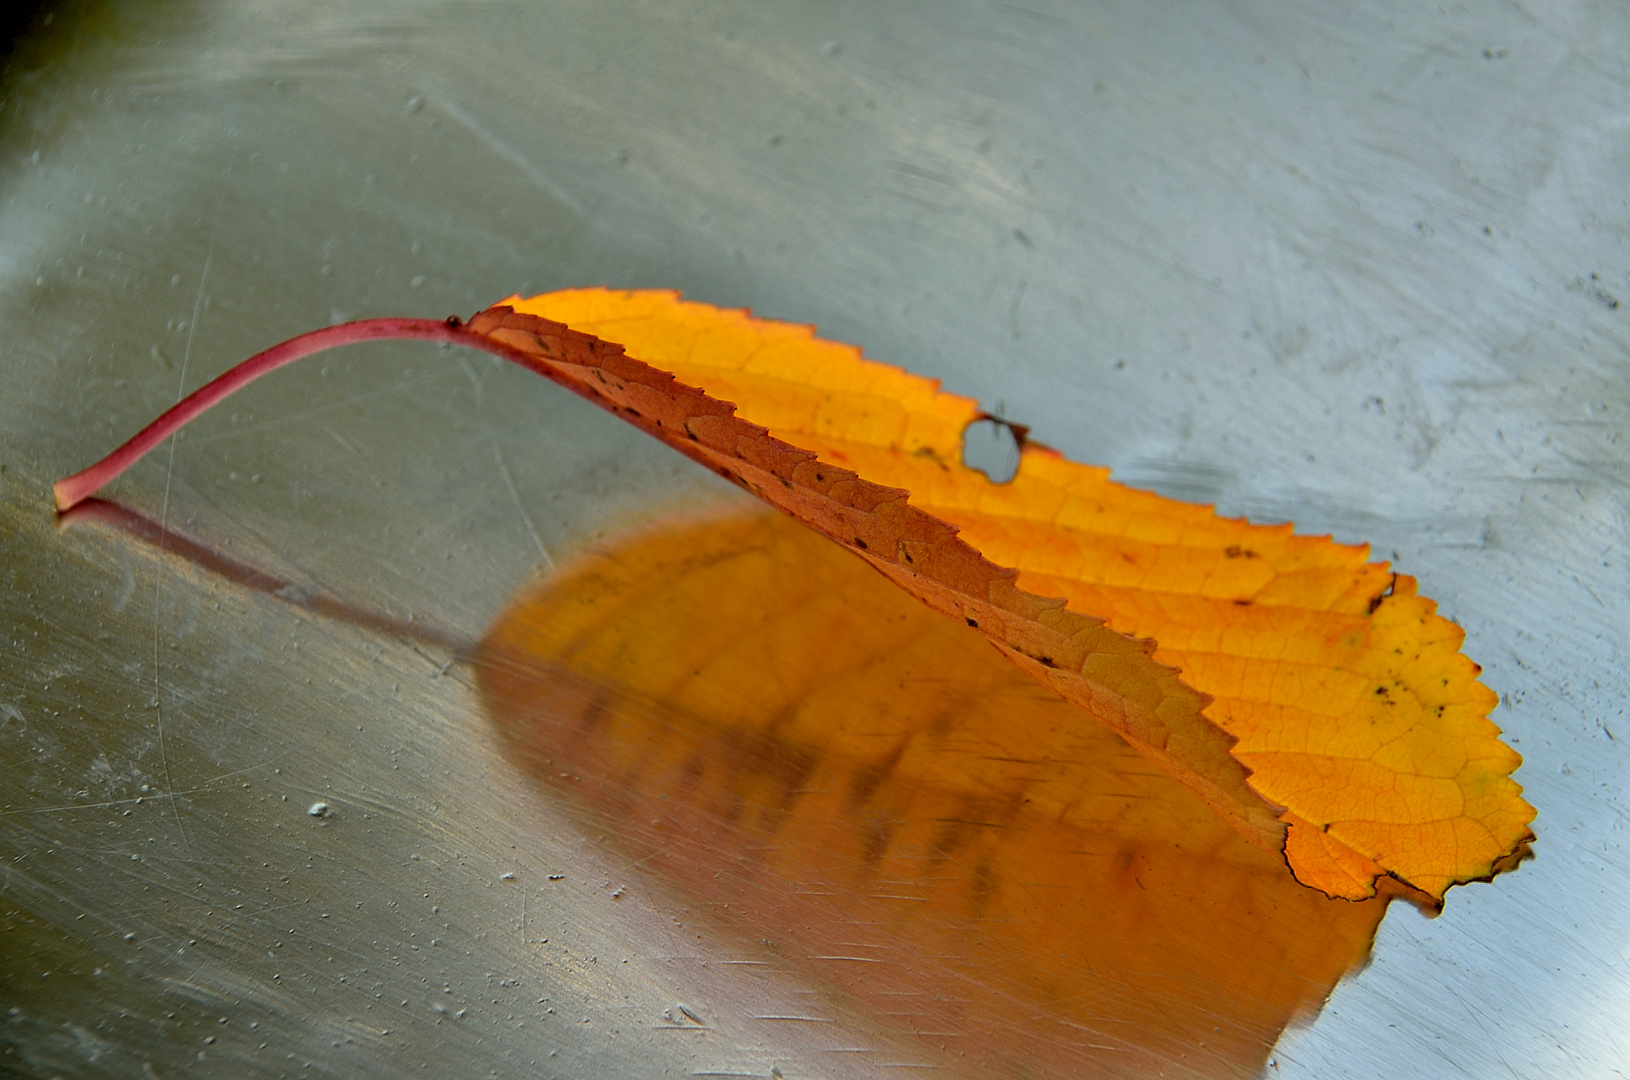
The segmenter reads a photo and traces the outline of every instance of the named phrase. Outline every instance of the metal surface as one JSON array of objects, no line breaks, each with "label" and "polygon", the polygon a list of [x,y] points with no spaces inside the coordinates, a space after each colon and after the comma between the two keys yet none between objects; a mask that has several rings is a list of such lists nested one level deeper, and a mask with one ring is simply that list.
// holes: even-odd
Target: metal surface
[{"label": "metal surface", "polygon": [[[649,959],[656,900],[615,903],[616,859],[505,764],[456,658],[517,588],[576,549],[670,508],[739,497],[636,434],[525,374],[427,347],[361,347],[276,375],[119,482],[115,497],[243,562],[417,627],[421,640],[327,619],[102,528],[55,529],[48,482],[93,460],[190,387],[258,348],[326,322],[367,315],[468,313],[508,294],[581,284],[675,287],[698,299],[804,322],[973,396],[1076,459],[1109,464],[1127,481],[1376,547],[1465,627],[1539,813],[1537,859],[1497,882],[1454,890],[1440,919],[1391,911],[1369,967],[1342,985],[1317,1021],[1284,1037],[1270,1076],[1624,1076],[1630,1052],[1630,902],[1626,902],[1626,436],[1630,302],[1630,15],[1617,3],[709,3],[199,3],[66,5],[16,51],[0,88],[0,616],[0,1046],[23,1075],[768,1075],[842,1072],[805,1033],[764,1033],[724,1006],[742,993],[717,966]],[[681,1002],[707,1022],[707,1041],[652,1032]]]}]

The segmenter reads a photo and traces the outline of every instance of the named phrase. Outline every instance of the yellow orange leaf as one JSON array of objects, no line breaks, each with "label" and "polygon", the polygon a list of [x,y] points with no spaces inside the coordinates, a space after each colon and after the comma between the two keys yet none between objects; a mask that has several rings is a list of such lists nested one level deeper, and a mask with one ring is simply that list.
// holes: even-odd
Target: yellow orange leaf
[{"label": "yellow orange leaf", "polygon": [[962,431],[980,415],[975,402],[938,391],[938,384],[862,358],[856,348],[815,339],[812,330],[682,301],[674,293],[579,290],[509,301],[477,316],[468,326],[550,365],[564,381],[854,551],[929,606],[977,627],[1024,670],[1110,725],[1260,845],[1284,851],[1298,878],[1335,896],[1371,896],[1379,874],[1437,901],[1453,883],[1488,876],[1527,841],[1533,813],[1510,776],[1520,761],[1486,717],[1495,700],[1459,649],[1462,636],[1413,585],[1359,548],[1219,517],[1210,509],[1128,489],[1041,446],[1025,446],[1014,481],[998,486],[960,463]]},{"label": "yellow orange leaf", "polygon": [[[1235,1077],[1259,1072],[1284,1025],[1315,1011],[1341,975],[1363,960],[1386,903],[1346,904],[1296,884],[1277,855],[1256,847],[1112,732],[1005,662],[973,628],[938,616],[820,537],[782,515],[762,512],[679,523],[584,554],[511,604],[484,637],[474,665],[483,701],[516,764],[585,817],[587,834],[613,836],[663,909],[719,911],[721,926],[684,915],[685,931],[709,929],[707,950],[758,971],[786,967],[827,996],[821,1016],[855,1001],[861,1027],[892,1024],[925,1066],[1003,1075]],[[676,885],[685,899],[666,905],[659,892]]]},{"label": "yellow orange leaf", "polygon": [[[979,413],[972,401],[939,392],[937,384],[861,358],[853,347],[819,341],[811,330],[681,301],[676,294],[582,290],[497,304],[470,320],[374,319],[314,331],[265,350],[195,391],[101,461],[53,485],[59,511],[72,509],[193,418],[260,376],[323,348],[385,337],[441,341],[490,351],[568,387],[837,541],[929,606],[977,629],[1026,672],[1120,732],[1138,750],[1194,790],[1248,839],[1285,855],[1298,878],[1335,896],[1373,895],[1379,881],[1435,905],[1449,886],[1510,867],[1526,848],[1533,814],[1511,777],[1520,760],[1486,718],[1495,701],[1459,648],[1463,634],[1416,593],[1414,581],[1366,560],[1366,550],[1218,517],[1209,509],[1132,491],[1039,445],[1025,446],[1012,483],[997,485],[959,461],[960,438]],[[556,319],[624,338],[661,368]]]},{"label": "yellow orange leaf", "polygon": [[[502,304],[474,316],[467,329],[529,357],[554,378],[847,547],[932,608],[977,628],[1022,669],[1111,726],[1260,844],[1277,849],[1284,841],[1276,810],[1247,786],[1245,769],[1228,753],[1232,740],[1201,714],[1207,698],[1178,679],[1176,671],[1149,658],[1155,644],[1117,632],[1098,618],[1068,610],[1063,600],[1043,598],[1015,587],[1016,570],[995,565],[957,536],[957,528],[908,504],[908,491],[877,484],[767,433],[764,427],[737,417],[734,406],[675,379],[674,375],[625,355],[623,348]],[[885,394],[908,390],[914,380],[881,365],[867,364],[863,374],[893,375],[901,382],[883,387]],[[808,370],[817,394],[826,378],[820,370]],[[880,407],[898,411],[890,397]]]}]

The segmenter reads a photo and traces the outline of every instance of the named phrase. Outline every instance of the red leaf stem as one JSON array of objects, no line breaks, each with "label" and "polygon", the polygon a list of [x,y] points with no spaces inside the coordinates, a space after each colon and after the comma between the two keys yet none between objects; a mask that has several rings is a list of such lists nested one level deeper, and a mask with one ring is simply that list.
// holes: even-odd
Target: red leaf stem
[{"label": "red leaf stem", "polygon": [[344,323],[297,336],[249,358],[188,395],[107,456],[85,470],[57,481],[53,487],[59,514],[84,501],[202,413],[258,378],[297,360],[321,351],[361,342],[385,340],[429,340],[478,348],[560,382],[560,376],[551,368],[497,340],[465,328],[457,319],[378,318]]}]

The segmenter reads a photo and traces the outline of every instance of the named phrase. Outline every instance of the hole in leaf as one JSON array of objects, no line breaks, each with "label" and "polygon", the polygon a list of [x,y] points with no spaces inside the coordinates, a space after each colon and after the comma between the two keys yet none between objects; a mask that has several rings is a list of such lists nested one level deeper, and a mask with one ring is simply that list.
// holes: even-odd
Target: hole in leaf
[{"label": "hole in leaf", "polygon": [[994,483],[1003,484],[1011,482],[1018,470],[1020,458],[1020,439],[1013,426],[1001,420],[989,417],[971,422],[963,433],[963,464],[984,474]]}]

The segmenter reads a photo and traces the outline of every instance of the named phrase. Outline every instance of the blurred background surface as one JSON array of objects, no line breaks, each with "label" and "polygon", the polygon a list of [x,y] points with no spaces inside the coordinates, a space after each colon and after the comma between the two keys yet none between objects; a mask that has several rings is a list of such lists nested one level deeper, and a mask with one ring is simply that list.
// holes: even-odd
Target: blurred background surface
[{"label": "blurred background surface", "polygon": [[[502,752],[461,658],[518,589],[622,529],[741,497],[639,435],[524,373],[428,346],[367,346],[307,361],[236,399],[116,484],[111,497],[281,582],[274,597],[104,526],[55,528],[48,483],[94,460],[207,376],[300,330],[367,315],[470,313],[507,295],[585,284],[677,288],[692,298],[804,323],[971,396],[1074,459],[1110,465],[1124,482],[1375,547],[1466,629],[1538,812],[1536,860],[1495,883],[1456,889],[1435,921],[1400,906],[1382,923],[1371,962],[1260,1065],[1270,1076],[1619,1076],[1630,1059],[1630,860],[1626,854],[1627,420],[1630,416],[1630,13],[1616,3],[1045,2],[239,3],[39,4],[19,15],[0,87],[0,894],[0,1050],[21,1075],[888,1075],[931,1064],[862,1010],[832,1012],[833,1024],[754,1023],[748,997],[808,994],[796,973],[745,977],[702,942],[683,955],[653,929],[671,914],[660,882],[635,888],[612,843],[540,792]],[[392,621],[365,627],[300,606],[318,592]]]}]

